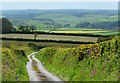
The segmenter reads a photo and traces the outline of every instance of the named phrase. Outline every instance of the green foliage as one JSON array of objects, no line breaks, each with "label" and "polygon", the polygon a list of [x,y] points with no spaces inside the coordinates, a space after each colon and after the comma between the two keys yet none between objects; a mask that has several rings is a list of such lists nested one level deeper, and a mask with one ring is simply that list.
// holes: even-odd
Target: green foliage
[{"label": "green foliage", "polygon": [[36,27],[32,25],[27,26],[29,25],[23,25],[25,26],[21,26],[17,29],[20,31],[25,32],[32,32],[30,31],[34,32],[32,31],[36,30]]},{"label": "green foliage", "polygon": [[21,52],[23,51],[15,50],[11,49],[11,50],[7,48],[3,48],[2,53],[2,64],[3,62],[2,70],[2,81],[16,81],[21,80],[19,81],[26,80],[27,81],[28,80],[28,76],[25,64],[26,64],[27,60],[26,56]]},{"label": "green foliage", "polygon": [[2,48],[2,81],[29,81],[29,79],[26,67],[27,61],[28,61],[27,56],[28,55],[37,49],[35,49],[35,44],[34,46],[32,45],[22,45],[18,47],[18,45],[14,44],[10,44],[9,48],[7,47]]},{"label": "green foliage", "polygon": [[[0,71],[2,71],[2,57],[1,55],[0,57]],[[2,81],[1,76],[2,78],[2,74],[1,73],[3,72],[0,72],[0,83]],[[1,53],[2,49],[0,47],[0,55],[2,54]],[[1,46],[1,45],[0,44],[0,46]]]},{"label": "green foliage", "polygon": [[0,31],[1,29],[0,33],[8,33],[12,31],[13,27],[12,23],[7,19],[6,18],[2,18],[1,20],[0,18],[0,22],[2,22],[2,24],[0,26]]},{"label": "green foliage", "polygon": [[120,41],[118,36],[117,36],[112,39],[107,41],[106,41],[94,44],[81,45],[80,47],[76,48],[59,48],[49,47],[41,49],[37,55],[36,56],[44,65],[47,69],[57,75],[61,78],[66,81],[91,81],[96,80],[96,81],[100,80],[105,81],[109,81],[118,80],[120,75],[118,73],[119,64],[118,63],[119,57],[118,59],[118,54],[120,54]]}]

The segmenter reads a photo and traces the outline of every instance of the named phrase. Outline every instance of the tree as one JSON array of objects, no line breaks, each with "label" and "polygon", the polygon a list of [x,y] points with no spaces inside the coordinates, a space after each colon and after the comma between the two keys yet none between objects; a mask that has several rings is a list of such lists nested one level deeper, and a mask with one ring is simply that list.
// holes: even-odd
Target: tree
[{"label": "tree", "polygon": [[87,28],[91,27],[91,24],[88,22],[84,22],[82,23],[76,24],[76,28]]},{"label": "tree", "polygon": [[[1,20],[0,18],[0,22],[3,22],[1,23],[0,24],[0,29],[2,32],[0,33],[8,33],[12,31],[13,27],[12,23],[7,19],[6,18],[2,18]],[[2,25],[2,26],[1,27],[1,25]]]},{"label": "tree", "polygon": [[20,26],[19,29],[20,30],[23,32],[25,31],[25,26]]},{"label": "tree", "polygon": [[28,26],[25,26],[25,30],[26,32],[30,32],[30,30]]},{"label": "tree", "polygon": [[70,28],[71,27],[70,24],[65,24],[64,27],[66,28]]},{"label": "tree", "polygon": [[28,27],[30,28],[28,29],[32,30],[32,32],[37,29],[36,28],[36,27],[32,25]]},{"label": "tree", "polygon": [[19,27],[19,31],[20,30],[23,32],[30,32],[30,30],[29,26],[25,25],[23,27],[23,25]]},{"label": "tree", "polygon": [[34,33],[34,39],[35,41],[38,34],[36,33]]}]

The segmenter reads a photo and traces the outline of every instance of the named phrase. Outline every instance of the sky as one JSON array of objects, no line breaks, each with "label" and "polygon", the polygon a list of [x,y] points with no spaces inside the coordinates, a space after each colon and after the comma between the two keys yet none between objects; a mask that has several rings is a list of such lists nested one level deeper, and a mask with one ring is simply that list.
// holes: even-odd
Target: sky
[{"label": "sky", "polygon": [[[109,3],[108,0],[106,0],[106,3],[105,0],[103,1],[105,2],[94,2],[91,0],[91,2],[87,2],[87,0],[86,0],[83,2],[79,0],[71,0],[68,2],[65,0],[63,0],[65,1],[61,0],[62,1],[64,2],[59,2],[60,0],[59,1],[57,0],[52,0],[50,1],[46,0],[43,2],[42,2],[43,0],[40,2],[41,1],[39,0],[38,0],[39,2],[35,2],[35,0],[34,1],[34,3],[32,0],[28,0],[32,2],[25,2],[25,0],[22,2],[14,2],[11,0],[11,3],[10,0],[7,0],[5,3],[5,0],[4,0],[1,5],[0,8],[3,10],[11,10],[26,9],[110,9],[115,10],[113,9],[117,10],[118,8],[118,4],[117,0],[109,0]],[[75,2],[70,2],[73,1]]]},{"label": "sky", "polygon": [[119,2],[119,0],[0,0],[0,2]]}]

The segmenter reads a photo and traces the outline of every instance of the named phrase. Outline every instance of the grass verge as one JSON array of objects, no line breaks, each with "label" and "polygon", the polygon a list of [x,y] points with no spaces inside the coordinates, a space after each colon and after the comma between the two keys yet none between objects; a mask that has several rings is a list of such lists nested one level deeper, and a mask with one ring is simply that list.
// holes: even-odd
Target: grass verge
[{"label": "grass verge", "polygon": [[26,64],[28,60],[27,55],[31,54],[31,53],[37,49],[36,47],[32,47],[34,46],[30,44],[28,45],[23,45],[25,44],[21,45],[17,45],[13,43],[9,44],[5,44],[5,42],[2,47],[2,82],[7,81],[29,81],[29,78],[28,73],[26,68]]},{"label": "grass verge", "polygon": [[49,47],[41,49],[37,55],[36,54],[36,58],[40,60],[46,68],[47,69],[51,72],[55,74],[61,78],[66,81],[118,81],[120,78],[119,71],[118,73],[119,68],[119,64],[120,58],[119,59],[120,49],[120,43],[119,36],[117,36],[112,39],[107,41],[106,41],[94,44],[84,44],[79,46],[81,47],[71,48],[61,48]]}]

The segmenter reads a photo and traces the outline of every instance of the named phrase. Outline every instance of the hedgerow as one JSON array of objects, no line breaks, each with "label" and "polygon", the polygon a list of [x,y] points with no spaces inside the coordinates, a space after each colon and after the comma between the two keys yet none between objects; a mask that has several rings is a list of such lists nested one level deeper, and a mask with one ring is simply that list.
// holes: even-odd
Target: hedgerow
[{"label": "hedgerow", "polygon": [[62,79],[66,81],[97,81],[103,80],[101,81],[115,81],[119,80],[120,76],[118,71],[119,69],[119,65],[120,43],[119,36],[117,36],[113,38],[113,39],[98,43],[94,44],[84,44],[79,46],[81,47],[73,48],[62,48],[48,47],[41,49],[37,55],[36,54],[36,58],[38,58],[49,71],[55,74],[61,78]]}]

